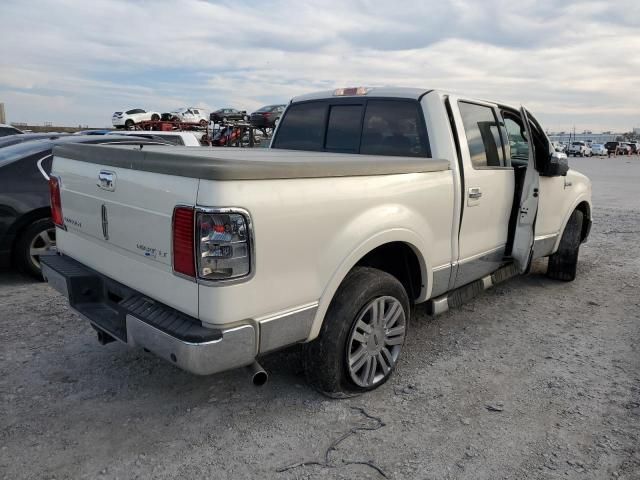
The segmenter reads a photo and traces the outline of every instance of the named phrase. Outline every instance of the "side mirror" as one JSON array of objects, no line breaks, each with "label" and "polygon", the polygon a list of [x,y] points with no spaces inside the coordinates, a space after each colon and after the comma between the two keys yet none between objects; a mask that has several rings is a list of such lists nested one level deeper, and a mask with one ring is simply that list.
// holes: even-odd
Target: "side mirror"
[{"label": "side mirror", "polygon": [[544,176],[554,177],[557,176],[566,176],[569,169],[568,158],[566,154],[564,153],[554,151],[550,156],[549,162],[546,166],[545,171],[541,173]]}]

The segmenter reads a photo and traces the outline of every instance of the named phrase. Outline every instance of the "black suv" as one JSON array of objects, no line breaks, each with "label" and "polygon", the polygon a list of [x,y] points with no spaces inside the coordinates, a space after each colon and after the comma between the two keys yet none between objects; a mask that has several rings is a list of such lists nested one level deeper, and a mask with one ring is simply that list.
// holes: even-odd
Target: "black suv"
[{"label": "black suv", "polygon": [[611,154],[615,154],[620,147],[620,142],[615,141],[605,142],[605,149],[606,147],[608,153]]}]

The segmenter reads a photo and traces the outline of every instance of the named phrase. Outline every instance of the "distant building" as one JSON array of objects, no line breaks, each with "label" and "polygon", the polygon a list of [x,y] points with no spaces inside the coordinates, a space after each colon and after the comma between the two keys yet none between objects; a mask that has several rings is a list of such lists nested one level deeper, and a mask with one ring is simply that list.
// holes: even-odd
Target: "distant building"
[{"label": "distant building", "polygon": [[609,141],[615,141],[616,137],[622,134],[608,132],[600,133],[575,133],[577,134],[562,132],[558,133],[551,133],[548,135],[550,140],[566,143],[571,141],[580,141],[596,143],[605,143]]}]

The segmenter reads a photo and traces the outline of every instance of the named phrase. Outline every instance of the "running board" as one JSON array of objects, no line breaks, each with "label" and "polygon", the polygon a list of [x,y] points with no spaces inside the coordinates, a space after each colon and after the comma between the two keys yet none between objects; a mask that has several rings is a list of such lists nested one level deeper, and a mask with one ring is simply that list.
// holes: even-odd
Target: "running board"
[{"label": "running board", "polygon": [[475,281],[451,291],[439,297],[432,299],[427,302],[427,314],[435,316],[446,312],[451,308],[457,308],[477,296],[484,291],[519,274],[514,264],[509,264],[499,269],[493,273]]}]

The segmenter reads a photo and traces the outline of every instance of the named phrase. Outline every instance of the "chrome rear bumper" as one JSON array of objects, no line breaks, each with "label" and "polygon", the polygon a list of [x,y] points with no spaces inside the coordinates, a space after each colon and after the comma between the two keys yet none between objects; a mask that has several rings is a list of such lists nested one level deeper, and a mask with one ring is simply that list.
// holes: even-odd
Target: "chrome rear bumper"
[{"label": "chrome rear bumper", "polygon": [[144,296],[138,292],[90,269],[68,256],[54,255],[42,259],[42,273],[50,285],[69,299],[70,305],[78,314],[90,322],[95,329],[132,347],[145,348],[185,370],[198,375],[206,375],[253,364],[257,353],[257,333],[255,327],[248,323],[225,329],[212,329],[203,326],[200,321]]}]

